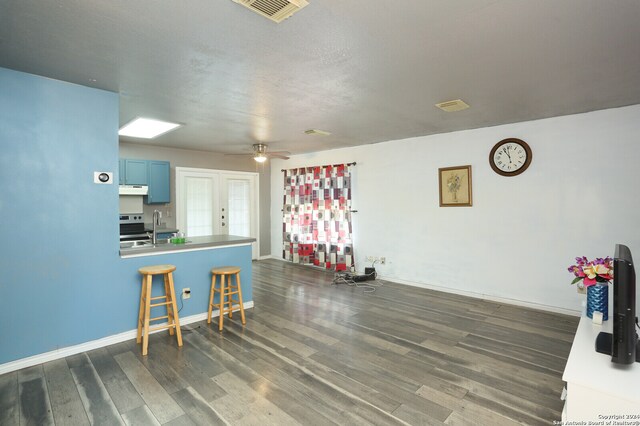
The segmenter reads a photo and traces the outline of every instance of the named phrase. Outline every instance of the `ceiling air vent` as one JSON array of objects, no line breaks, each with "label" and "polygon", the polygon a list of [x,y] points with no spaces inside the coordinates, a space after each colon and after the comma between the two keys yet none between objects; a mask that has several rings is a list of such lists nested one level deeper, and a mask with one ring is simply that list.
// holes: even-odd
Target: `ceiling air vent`
[{"label": "ceiling air vent", "polygon": [[266,17],[275,22],[279,23],[309,4],[306,0],[232,0]]},{"label": "ceiling air vent", "polygon": [[447,112],[454,112],[462,110],[469,108],[469,105],[467,104],[463,101],[459,99],[456,100],[448,101],[436,104],[435,106]]},{"label": "ceiling air vent", "polygon": [[329,132],[317,129],[309,129],[304,131],[304,133],[308,135],[315,135],[328,136],[332,134]]}]

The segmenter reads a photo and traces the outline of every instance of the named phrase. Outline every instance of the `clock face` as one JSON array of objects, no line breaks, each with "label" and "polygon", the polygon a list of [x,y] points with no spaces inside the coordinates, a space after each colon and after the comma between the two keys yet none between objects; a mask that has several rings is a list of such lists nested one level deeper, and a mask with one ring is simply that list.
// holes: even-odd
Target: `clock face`
[{"label": "clock face", "polygon": [[504,176],[515,176],[525,171],[531,163],[532,155],[531,149],[524,141],[513,138],[502,140],[495,145],[491,151],[489,160],[492,168],[497,173]]}]

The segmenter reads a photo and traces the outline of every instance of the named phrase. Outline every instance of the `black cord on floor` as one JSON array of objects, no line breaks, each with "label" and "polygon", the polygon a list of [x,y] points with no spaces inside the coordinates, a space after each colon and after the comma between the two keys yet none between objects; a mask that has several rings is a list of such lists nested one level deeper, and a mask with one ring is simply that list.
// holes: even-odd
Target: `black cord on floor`
[{"label": "black cord on floor", "polygon": [[[377,281],[377,273],[374,269],[371,273],[358,276],[360,277],[364,276],[369,277],[373,276],[373,281],[368,280],[364,283],[355,279],[356,275],[351,273],[345,272],[338,272],[334,275],[334,279],[332,284],[346,284],[350,286],[354,286],[358,288],[362,288],[364,293],[371,293],[375,292],[376,288],[381,287],[383,283]],[[377,261],[374,261],[371,267],[374,268],[374,266]]]}]

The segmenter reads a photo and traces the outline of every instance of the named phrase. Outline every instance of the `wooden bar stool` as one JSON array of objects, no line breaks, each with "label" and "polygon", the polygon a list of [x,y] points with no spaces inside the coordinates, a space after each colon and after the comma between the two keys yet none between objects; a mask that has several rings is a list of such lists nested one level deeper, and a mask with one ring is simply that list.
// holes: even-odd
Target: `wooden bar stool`
[{"label": "wooden bar stool", "polygon": [[[145,356],[148,352],[148,338],[151,331],[168,328],[170,335],[176,334],[178,346],[183,346],[176,302],[172,272],[176,270],[175,265],[155,265],[140,268],[138,273],[142,274],[142,284],[136,342],[140,344],[142,336],[142,355]],[[165,295],[152,297],[152,284],[154,275],[163,275]],[[166,306],[167,315],[151,318],[149,313],[152,307]],[[168,324],[155,326],[150,327],[149,322],[162,319],[167,319]],[[160,302],[153,302],[157,300],[164,300]]]},{"label": "wooden bar stool", "polygon": [[[232,306],[233,300],[232,296],[236,294],[235,301],[239,306],[242,324],[246,324],[242,298],[241,284],[240,279],[240,272],[241,268],[233,266],[225,266],[211,269],[212,277],[209,303],[207,323],[211,324],[212,311],[215,306],[220,310],[219,321],[219,331],[223,331],[223,318],[225,313],[229,313],[229,318],[232,318]],[[216,305],[214,301],[216,292],[219,293],[219,301]],[[216,288],[217,276],[220,276],[220,289]],[[235,286],[231,284],[231,275],[235,275]]]}]

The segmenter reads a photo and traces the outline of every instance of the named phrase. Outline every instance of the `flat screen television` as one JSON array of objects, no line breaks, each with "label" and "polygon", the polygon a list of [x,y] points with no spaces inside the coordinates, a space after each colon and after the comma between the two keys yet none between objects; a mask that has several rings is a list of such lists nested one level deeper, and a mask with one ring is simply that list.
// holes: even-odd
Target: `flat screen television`
[{"label": "flat screen television", "polygon": [[596,352],[612,355],[612,362],[622,364],[631,364],[635,362],[640,362],[640,346],[636,329],[636,278],[631,253],[628,247],[618,243],[615,248],[614,263],[613,292],[613,333],[600,332],[596,340]]}]

